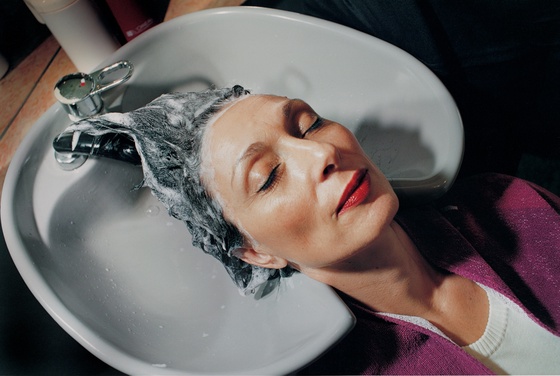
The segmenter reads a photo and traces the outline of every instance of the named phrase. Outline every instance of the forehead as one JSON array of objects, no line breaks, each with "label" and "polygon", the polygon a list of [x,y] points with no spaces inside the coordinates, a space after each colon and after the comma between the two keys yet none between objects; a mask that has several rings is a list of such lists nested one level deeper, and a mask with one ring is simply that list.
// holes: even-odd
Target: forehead
[{"label": "forehead", "polygon": [[221,149],[233,150],[237,147],[241,148],[246,142],[250,142],[252,138],[262,131],[263,126],[274,124],[284,116],[290,100],[284,97],[265,95],[251,95],[233,103],[218,114],[213,122],[209,124],[204,140],[204,145],[208,148],[212,149],[217,145]]},{"label": "forehead", "polygon": [[243,123],[263,121],[270,117],[282,116],[283,107],[291,101],[284,97],[269,95],[251,95],[246,97],[242,98],[226,108],[219,114],[213,124],[212,128],[228,127]]},{"label": "forehead", "polygon": [[284,108],[289,99],[283,97],[268,95],[250,95],[239,100],[222,110],[208,126],[203,139],[202,154],[201,158],[203,170],[207,172],[213,171],[215,173],[235,160],[245,148],[257,139],[266,126],[274,123],[284,115]]},{"label": "forehead", "polygon": [[222,136],[244,129],[250,132],[240,134],[246,137],[253,133],[265,130],[267,125],[281,125],[282,121],[290,118],[295,114],[305,112],[314,113],[313,109],[305,102],[300,99],[290,99],[285,97],[270,95],[253,95],[243,98],[233,103],[217,114],[214,121],[209,125],[207,133],[211,133],[213,138]]}]

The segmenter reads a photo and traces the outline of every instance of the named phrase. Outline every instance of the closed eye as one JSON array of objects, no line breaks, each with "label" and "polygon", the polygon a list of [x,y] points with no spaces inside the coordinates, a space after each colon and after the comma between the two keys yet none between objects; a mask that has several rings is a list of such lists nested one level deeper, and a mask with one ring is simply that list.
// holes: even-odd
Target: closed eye
[{"label": "closed eye", "polygon": [[264,184],[261,186],[257,192],[260,193],[265,192],[274,188],[276,185],[279,179],[279,171],[280,163],[273,168]]},{"label": "closed eye", "polygon": [[317,117],[317,118],[313,124],[302,134],[302,138],[305,138],[308,133],[313,132],[320,128],[324,123],[324,119],[320,117]]}]

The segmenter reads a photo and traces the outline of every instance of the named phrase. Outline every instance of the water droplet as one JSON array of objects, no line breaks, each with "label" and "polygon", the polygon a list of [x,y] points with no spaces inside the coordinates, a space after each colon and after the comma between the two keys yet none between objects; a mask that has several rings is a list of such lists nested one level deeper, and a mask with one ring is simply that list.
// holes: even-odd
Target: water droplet
[{"label": "water droplet", "polygon": [[148,207],[146,211],[146,214],[151,217],[154,217],[158,215],[160,211],[160,208],[157,206],[152,205]]}]

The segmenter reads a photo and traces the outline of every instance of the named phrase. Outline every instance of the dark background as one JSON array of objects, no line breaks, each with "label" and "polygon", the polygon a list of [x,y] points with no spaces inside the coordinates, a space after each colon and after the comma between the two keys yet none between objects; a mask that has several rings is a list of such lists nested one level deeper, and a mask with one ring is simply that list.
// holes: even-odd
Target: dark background
[{"label": "dark background", "polygon": [[[315,15],[364,31],[388,41],[408,51],[428,65],[446,85],[457,102],[465,123],[466,141],[465,160],[459,177],[486,171],[500,172],[518,176],[536,183],[560,195],[560,78],[560,40],[557,8],[554,1],[486,1],[417,2],[421,4],[433,3],[431,7],[416,7],[414,1],[379,2],[368,0],[367,5],[372,7],[390,4],[393,9],[381,9],[383,19],[364,13],[362,18],[350,17],[343,5],[347,1],[293,0],[271,1],[248,0],[245,5],[265,6]],[[66,375],[97,375],[120,373],[96,358],[70,337],[47,313],[29,291],[13,264],[2,235],[0,239],[0,375]],[[453,52],[469,43],[485,42],[484,35],[494,36],[504,32],[504,37],[519,43],[514,45],[527,50],[510,61],[492,62],[492,66],[464,62],[467,57],[452,53],[443,59],[443,65],[423,55],[427,48],[415,51],[420,41],[396,39],[386,30],[407,24],[406,17],[416,17],[413,12],[420,12],[427,25],[420,25],[416,32],[426,26],[438,48]],[[51,34],[46,27],[38,23],[21,0],[2,0],[0,4],[0,53],[5,55],[13,68]],[[449,27],[443,21],[441,5],[449,3],[466,7],[463,13],[483,20],[489,27],[486,31],[474,25],[465,25],[466,29],[473,27],[472,32],[450,38]],[[538,20],[517,36],[515,23],[524,22],[522,7],[530,3],[537,9],[545,5],[553,9],[542,9]],[[142,0],[142,4],[158,19],[163,18],[168,1]],[[383,21],[390,23],[383,28]],[[487,9],[492,3],[495,9]]]}]

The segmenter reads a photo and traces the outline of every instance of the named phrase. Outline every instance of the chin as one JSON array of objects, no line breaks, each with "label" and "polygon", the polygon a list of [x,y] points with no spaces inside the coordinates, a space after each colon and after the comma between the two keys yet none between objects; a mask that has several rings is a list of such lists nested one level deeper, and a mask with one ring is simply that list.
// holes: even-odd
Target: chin
[{"label": "chin", "polygon": [[371,226],[371,230],[378,236],[392,223],[399,209],[399,201],[397,196],[392,189],[390,191],[383,193],[378,197],[376,197],[368,211],[368,217],[365,222]]}]

